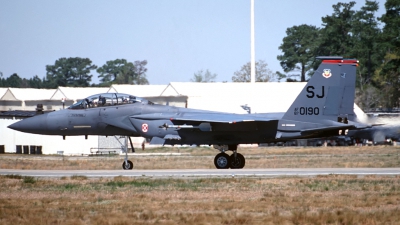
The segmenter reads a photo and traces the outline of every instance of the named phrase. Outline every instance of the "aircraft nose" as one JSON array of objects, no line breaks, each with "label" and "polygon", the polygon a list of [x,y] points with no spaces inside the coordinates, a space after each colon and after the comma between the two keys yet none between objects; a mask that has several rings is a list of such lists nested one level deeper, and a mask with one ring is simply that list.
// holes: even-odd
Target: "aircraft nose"
[{"label": "aircraft nose", "polygon": [[8,126],[8,128],[19,131],[24,132],[30,133],[43,134],[47,132],[48,131],[46,117],[47,119],[47,114],[43,114],[45,115],[40,115],[25,119],[22,120],[12,124]]}]

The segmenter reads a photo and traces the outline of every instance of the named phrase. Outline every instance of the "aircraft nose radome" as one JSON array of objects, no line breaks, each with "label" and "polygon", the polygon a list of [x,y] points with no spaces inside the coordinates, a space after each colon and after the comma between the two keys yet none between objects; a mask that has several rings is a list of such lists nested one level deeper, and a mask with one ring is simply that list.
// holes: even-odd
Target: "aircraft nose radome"
[{"label": "aircraft nose radome", "polygon": [[47,121],[46,123],[47,114],[43,114],[45,115],[40,115],[25,119],[22,120],[18,122],[12,124],[8,126],[8,128],[22,132],[33,133],[41,134],[46,132],[47,130]]}]

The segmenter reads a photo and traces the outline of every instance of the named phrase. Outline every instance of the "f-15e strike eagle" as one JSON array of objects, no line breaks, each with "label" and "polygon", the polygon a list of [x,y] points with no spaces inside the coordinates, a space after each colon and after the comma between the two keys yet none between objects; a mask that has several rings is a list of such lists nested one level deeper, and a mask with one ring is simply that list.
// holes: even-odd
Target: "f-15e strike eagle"
[{"label": "f-15e strike eagle", "polygon": [[[73,136],[78,135],[108,135],[141,136],[152,139],[150,144],[175,145],[212,145],[221,152],[215,156],[214,163],[217,169],[237,169],[245,167],[245,159],[243,155],[237,152],[237,145],[244,144],[279,142],[283,142],[293,139],[318,138],[338,135],[346,130],[363,129],[369,126],[356,122],[353,107],[354,103],[357,60],[340,57],[316,57],[322,61],[319,67],[287,111],[282,113],[235,114],[176,107],[156,104],[142,98],[120,93],[107,93],[90,96],[65,109],[25,119],[8,126],[12,129],[29,133],[49,135]],[[132,169],[133,165],[126,155],[123,165],[123,169]],[[234,151],[229,156],[226,151]]]}]

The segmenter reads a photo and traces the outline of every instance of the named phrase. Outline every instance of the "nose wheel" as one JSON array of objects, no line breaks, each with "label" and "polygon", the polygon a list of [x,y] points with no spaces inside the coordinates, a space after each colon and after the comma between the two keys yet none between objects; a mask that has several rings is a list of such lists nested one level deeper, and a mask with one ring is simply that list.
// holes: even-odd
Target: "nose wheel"
[{"label": "nose wheel", "polygon": [[123,162],[122,167],[124,170],[132,170],[133,168],[133,163],[129,160],[127,160]]}]

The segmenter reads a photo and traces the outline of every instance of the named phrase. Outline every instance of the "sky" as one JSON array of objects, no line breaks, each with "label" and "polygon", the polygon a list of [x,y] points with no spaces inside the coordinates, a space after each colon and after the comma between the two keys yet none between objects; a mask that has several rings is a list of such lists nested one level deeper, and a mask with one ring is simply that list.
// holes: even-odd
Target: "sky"
[{"label": "sky", "polygon": [[[40,0],[31,1],[23,0],[0,0],[0,70],[5,78],[16,72],[20,77],[29,79],[36,75],[42,78],[46,76],[46,65],[53,65],[57,59],[64,57],[79,57],[91,59],[94,64],[100,67],[108,61],[122,58],[132,62],[139,60],[147,60],[147,78],[150,84],[167,84],[171,82],[187,82],[200,70],[217,74],[216,82],[232,82],[232,75],[250,60],[250,0],[117,0],[113,1],[103,0],[70,0],[66,1]],[[348,0],[255,0],[255,48],[256,60],[264,60],[272,71],[283,71],[276,57],[282,53],[278,48],[282,43],[287,28],[303,24],[321,27],[322,17],[333,14],[333,5],[339,2],[351,2]],[[384,1],[380,1],[377,17],[385,12]],[[365,0],[357,0],[354,9],[358,10],[365,4]],[[93,71],[92,83],[99,83],[97,72]]]}]

